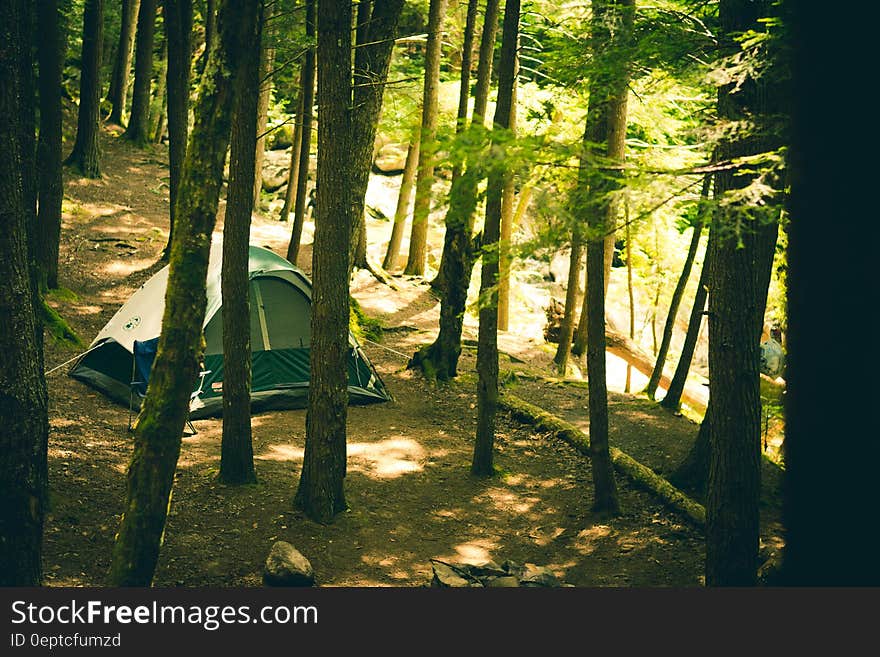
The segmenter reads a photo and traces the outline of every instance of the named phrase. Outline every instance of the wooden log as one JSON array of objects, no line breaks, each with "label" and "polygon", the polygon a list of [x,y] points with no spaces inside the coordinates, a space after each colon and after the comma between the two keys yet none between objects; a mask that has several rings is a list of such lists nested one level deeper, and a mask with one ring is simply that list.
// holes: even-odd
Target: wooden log
[{"label": "wooden log", "polygon": [[[670,508],[699,529],[705,528],[705,508],[673,486],[668,481],[621,450],[611,447],[612,461],[616,470],[628,478],[636,485],[654,494]],[[548,432],[567,443],[586,456],[590,455],[589,437],[575,426],[548,412],[509,393],[503,392],[499,398],[499,406],[509,411],[515,419],[531,425],[540,430]]]}]

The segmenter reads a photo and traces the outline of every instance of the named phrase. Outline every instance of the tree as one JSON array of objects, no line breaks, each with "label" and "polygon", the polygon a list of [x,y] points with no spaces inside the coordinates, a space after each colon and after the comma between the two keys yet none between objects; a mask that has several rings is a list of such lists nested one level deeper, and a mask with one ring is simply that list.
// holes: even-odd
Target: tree
[{"label": "tree", "polygon": [[[656,363],[646,388],[646,394],[650,399],[654,399],[661,378],[668,353],[678,311],[698,248],[703,226],[701,215],[693,226],[691,241],[681,274],[672,295],[670,306],[657,355]],[[705,175],[701,195],[701,201],[705,202],[708,197],[711,175]]]},{"label": "tree", "polygon": [[402,0],[391,0],[374,5],[364,43],[352,58],[352,6],[344,0],[322,0],[317,12],[318,110],[317,216],[313,249],[313,298],[322,301],[313,306],[311,325],[309,402],[306,423],[306,439],[303,467],[295,502],[311,519],[327,524],[345,508],[344,480],[346,472],[347,373],[349,317],[348,284],[352,259],[351,244],[362,217],[373,144],[397,23],[403,4]]},{"label": "tree", "polygon": [[[446,228],[443,252],[438,283],[442,290],[438,338],[431,344],[420,348],[407,367],[419,367],[429,376],[444,380],[455,377],[461,350],[461,334],[475,256],[474,232],[474,215],[477,205],[477,190],[479,183],[486,174],[483,151],[477,150],[466,155],[463,173],[452,182],[449,198],[449,207],[445,219]],[[488,102],[495,41],[498,23],[499,0],[488,0],[483,24],[474,98],[474,106],[470,130],[480,135],[480,144],[486,143],[482,138],[484,118]]]},{"label": "tree", "polygon": [[166,107],[167,85],[168,51],[167,32],[163,35],[157,69],[157,79],[155,91],[150,105],[148,134],[152,143],[161,143],[165,131],[166,117]]},{"label": "tree", "polygon": [[[487,186],[486,213],[483,236],[477,363],[478,377],[477,399],[478,403],[477,429],[471,471],[476,476],[490,476],[494,474],[493,455],[494,435],[498,396],[497,301],[497,283],[502,194],[506,178],[511,175],[502,157],[490,170]],[[506,0],[499,68],[499,85],[493,131],[506,131],[509,127],[514,92],[520,13],[520,0]]]},{"label": "tree", "polygon": [[99,116],[101,46],[103,39],[103,0],[86,0],[84,9],[79,102],[76,139],[72,150],[65,163],[79,170],[82,175],[92,178],[100,178],[99,146],[100,114]]},{"label": "tree", "polygon": [[307,188],[309,175],[312,128],[312,117],[314,102],[316,67],[315,42],[316,30],[316,0],[305,0],[306,16],[306,36],[309,46],[305,54],[301,76],[302,84],[301,95],[302,99],[301,103],[302,111],[299,120],[301,127],[301,141],[299,145],[299,160],[294,209],[294,218],[291,237],[286,256],[290,262],[296,264],[298,257],[304,222],[307,197]]},{"label": "tree", "polygon": [[439,93],[439,76],[443,21],[446,11],[448,0],[431,0],[430,4],[427,30],[428,34],[425,50],[425,72],[422,111],[422,121],[415,197],[408,259],[404,272],[408,275],[423,276],[427,257],[427,243],[428,223],[431,201],[431,191],[434,180],[434,174],[436,147],[435,143]]},{"label": "tree", "polygon": [[128,92],[128,87],[135,40],[135,28],[141,0],[123,0],[118,46],[108,95],[112,108],[109,121],[122,126]]},{"label": "tree", "polygon": [[261,74],[261,42],[264,23],[262,4],[260,15],[247,39],[237,63],[234,88],[228,191],[224,226],[223,255],[221,278],[223,305],[223,428],[219,479],[229,485],[255,482],[250,412],[251,360],[248,263],[250,226],[253,207],[253,185],[258,135],[258,121]]},{"label": "tree", "polygon": [[301,67],[300,72],[300,79],[294,130],[292,140],[290,166],[284,204],[279,216],[279,221],[287,222],[289,217],[290,212],[294,205],[295,201],[295,192],[298,181],[299,164],[302,142],[303,94],[302,91],[302,78],[303,72]]},{"label": "tree", "polygon": [[149,124],[151,83],[153,72],[153,50],[157,4],[157,0],[141,0],[137,23],[134,81],[131,111],[125,137],[142,147],[150,142]]},{"label": "tree", "polygon": [[[587,320],[587,366],[589,389],[590,452],[594,486],[594,511],[617,514],[619,507],[615,478],[609,451],[606,376],[605,292],[607,234],[613,231],[617,209],[612,194],[619,186],[618,176],[589,169],[588,174],[588,196],[576,205],[586,210],[589,230],[586,252],[586,282],[585,305],[589,313]],[[629,70],[631,65],[634,0],[604,0],[593,4],[591,47],[596,64],[591,81],[585,144],[604,144],[604,154],[610,164],[622,164],[625,153]]]},{"label": "tree", "polygon": [[33,36],[27,3],[7,2],[0,4],[0,146],[4,154],[4,164],[0,168],[0,311],[4,318],[0,334],[0,487],[3,502],[0,514],[0,586],[38,586],[42,578],[41,551],[47,492],[47,449],[48,431],[46,382],[43,374],[42,331],[34,301],[35,283],[29,261],[30,218],[34,211],[24,193],[23,178],[34,174],[23,154],[22,115],[34,114],[33,97],[22,93],[22,69],[31,65],[31,40]]},{"label": "tree", "polygon": [[258,92],[259,100],[256,120],[257,141],[255,147],[255,157],[254,174],[252,188],[253,208],[259,211],[260,197],[262,186],[262,172],[265,148],[269,104],[273,82],[273,72],[275,57],[274,35],[271,22],[274,14],[275,3],[269,3],[266,7],[266,13],[262,20],[265,24],[262,30],[263,36],[260,58],[259,76],[260,84]]},{"label": "tree", "polygon": [[175,214],[177,224],[171,251],[162,331],[146,397],[135,427],[134,452],[128,469],[126,502],[112,557],[109,582],[115,586],[148,586],[152,580],[159,553],[190,395],[195,386],[203,344],[201,333],[206,307],[205,285],[211,236],[215,221],[226,153],[229,141],[232,93],[232,74],[257,20],[259,0],[228,0],[221,3],[218,21],[220,34],[218,46],[210,53],[195,107],[195,120],[184,166]]},{"label": "tree", "polygon": [[404,169],[397,201],[391,234],[382,267],[387,270],[396,269],[405,227],[406,219],[409,213],[412,199],[412,194],[416,176],[420,145],[418,134],[414,134],[411,138],[408,146]]},{"label": "tree", "polygon": [[[758,179],[751,166],[717,172],[714,188],[723,201],[719,208],[711,258],[709,306],[709,349],[710,411],[708,429],[710,459],[706,502],[707,524],[706,584],[710,586],[747,586],[756,584],[759,532],[761,403],[759,381],[760,337],[776,239],[778,208],[771,197],[762,208],[737,194]],[[732,162],[777,148],[779,136],[768,126],[768,114],[774,101],[766,77],[758,78],[754,70],[718,90],[718,117],[734,123],[747,117],[755,123],[751,132],[735,131],[720,142],[718,149],[720,162]],[[742,50],[734,39],[747,30],[761,31],[760,19],[767,18],[771,3],[722,0],[719,7],[724,52],[735,54]]]},{"label": "tree", "polygon": [[169,146],[169,195],[170,199],[169,238],[163,253],[163,260],[168,259],[173,238],[175,222],[176,201],[180,187],[181,173],[186,153],[189,113],[190,84],[192,57],[192,23],[193,17],[192,0],[163,0],[164,22],[168,47],[168,66],[166,75]]},{"label": "tree", "polygon": [[37,151],[38,196],[37,247],[39,267],[41,271],[41,285],[51,289],[58,288],[58,258],[63,192],[62,169],[62,122],[61,91],[62,69],[66,44],[58,0],[40,0],[37,4],[37,14],[38,28],[41,35],[41,46],[37,49],[39,68],[39,106],[40,124]]}]

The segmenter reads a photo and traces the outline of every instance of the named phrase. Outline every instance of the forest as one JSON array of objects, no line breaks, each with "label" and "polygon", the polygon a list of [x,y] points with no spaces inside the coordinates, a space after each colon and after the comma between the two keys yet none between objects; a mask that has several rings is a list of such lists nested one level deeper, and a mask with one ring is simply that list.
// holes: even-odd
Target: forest
[{"label": "forest", "polygon": [[848,93],[834,69],[846,55],[820,53],[810,4],[773,0],[123,0],[1,0],[0,15],[0,424],[0,585],[7,587],[747,587],[880,585],[880,569],[867,526],[876,515],[873,466],[877,430],[862,427],[864,407],[852,386],[856,342],[874,342],[862,305],[848,300],[843,275],[868,280],[869,256],[857,251],[861,167],[842,167],[854,145],[837,133],[850,119],[835,101]]}]

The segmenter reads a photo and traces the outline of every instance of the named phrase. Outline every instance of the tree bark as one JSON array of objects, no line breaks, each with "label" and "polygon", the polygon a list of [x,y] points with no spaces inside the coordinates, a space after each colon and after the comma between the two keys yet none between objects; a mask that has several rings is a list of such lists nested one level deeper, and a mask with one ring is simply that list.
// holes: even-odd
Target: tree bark
[{"label": "tree bark", "polygon": [[[475,256],[475,247],[473,238],[474,216],[477,204],[477,190],[480,180],[486,176],[486,170],[479,154],[466,157],[464,172],[453,183],[450,191],[449,206],[445,220],[446,228],[441,270],[443,280],[438,282],[443,291],[440,311],[439,334],[433,344],[420,348],[407,367],[420,367],[427,376],[445,381],[457,375],[457,366],[461,350],[461,334]],[[471,129],[482,133],[491,82],[491,73],[498,22],[499,0],[488,0],[483,24]]]},{"label": "tree bark", "polygon": [[[687,285],[702,233],[703,221],[701,216],[693,227],[691,240],[681,274],[672,295],[669,311],[665,323],[663,333],[657,355],[657,361],[646,388],[646,395],[653,400],[662,375],[675,325],[676,316]],[[708,198],[711,176],[707,175],[704,179],[701,195],[701,203],[705,203]]]},{"label": "tree bark", "polygon": [[[314,104],[316,65],[315,47],[310,47],[306,52],[303,65],[302,82],[302,138],[299,154],[299,163],[292,232],[286,256],[289,261],[296,266],[302,236],[307,198],[307,186],[309,177],[312,124],[312,115]],[[315,18],[316,0],[305,0],[306,14],[306,35],[311,44],[314,40],[316,33],[316,22]]]},{"label": "tree bark", "polygon": [[[631,228],[629,214],[629,204],[628,199],[625,202],[625,251],[627,274],[628,311],[629,317],[629,339],[635,341],[635,305],[634,298],[632,256],[631,241]],[[631,393],[632,375],[632,365],[628,363],[627,366],[624,392]]]},{"label": "tree bark", "polygon": [[[498,330],[508,331],[509,321],[509,306],[510,288],[511,242],[513,231],[515,192],[514,180],[512,176],[506,179],[502,193],[502,205],[500,226],[499,261],[498,305]],[[514,83],[511,104],[511,114],[509,124],[511,135],[515,137],[517,126],[517,79],[519,72],[518,46],[515,64]]]},{"label": "tree bark", "polygon": [[273,82],[273,73],[275,57],[274,36],[272,32],[271,18],[274,13],[274,4],[270,3],[267,7],[264,20],[263,41],[260,58],[259,75],[260,84],[258,93],[259,98],[257,115],[255,119],[257,140],[255,148],[255,155],[254,174],[252,187],[253,209],[258,211],[260,207],[260,196],[262,188],[262,173],[265,150],[266,135],[265,135],[268,123],[268,112]]},{"label": "tree bark", "polygon": [[[573,335],[575,328],[575,317],[581,267],[583,260],[584,248],[581,222],[581,218],[575,217],[571,236],[569,269],[563,318],[560,328],[560,338],[554,358],[559,373],[564,376],[567,370],[568,359],[571,352]],[[584,303],[584,312],[586,308]]]},{"label": "tree bark", "polygon": [[127,497],[112,557],[109,582],[114,586],[147,586],[151,583],[159,554],[184,425],[188,414],[189,397],[195,386],[203,344],[202,331],[206,306],[205,286],[211,235],[215,222],[225,158],[229,141],[232,95],[232,73],[257,19],[259,0],[226,0],[220,7],[220,44],[213,50],[206,67],[195,108],[195,122],[183,172],[176,210],[177,228],[171,252],[162,331],[146,397],[135,428],[134,451],[127,477]]},{"label": "tree bark", "polygon": [[141,0],[123,0],[122,7],[119,41],[108,95],[112,108],[108,121],[123,126],[123,119],[128,93],[128,88],[135,41],[135,28]]},{"label": "tree bark", "polygon": [[156,90],[153,99],[151,103],[149,135],[153,143],[160,143],[165,131],[166,115],[167,79],[168,57],[168,49],[167,36],[164,37],[158,65]]},{"label": "tree bark", "polygon": [[38,208],[37,248],[41,285],[51,289],[58,289],[58,259],[63,193],[62,166],[62,119],[61,92],[62,70],[66,43],[58,0],[41,0],[37,3],[38,25],[42,45],[38,48],[40,118],[39,139],[37,148]]},{"label": "tree bark", "polygon": [[42,330],[37,314],[29,250],[29,223],[34,210],[26,196],[23,178],[34,174],[22,152],[28,146],[22,135],[28,122],[21,120],[34,112],[33,97],[25,93],[21,78],[25,67],[31,66],[31,8],[24,2],[0,3],[0,147],[4,155],[4,164],[0,169],[0,311],[4,319],[0,334],[0,495],[3,499],[0,514],[0,586],[39,586],[42,578],[41,553],[44,517],[47,499],[47,443],[48,437],[47,396],[41,343],[37,336]]},{"label": "tree bark", "polygon": [[436,152],[436,127],[438,111],[439,87],[439,76],[443,23],[446,11],[448,0],[431,0],[429,9],[428,32],[425,57],[425,72],[422,111],[422,119],[417,179],[408,260],[404,271],[405,275],[424,276],[427,257],[427,238]]},{"label": "tree bark", "polygon": [[295,502],[311,519],[326,524],[346,508],[344,485],[346,469],[347,372],[349,311],[348,292],[349,246],[354,219],[350,194],[353,139],[351,109],[352,37],[351,32],[352,10],[348,0],[320,0],[317,9],[318,113],[317,212],[313,250],[313,296],[310,355],[311,374],[303,465]]},{"label": "tree bark", "polygon": [[248,258],[251,217],[253,209],[253,183],[257,148],[259,100],[261,79],[261,46],[264,8],[261,2],[260,15],[240,57],[235,75],[230,154],[230,174],[223,234],[223,255],[221,276],[223,339],[223,425],[219,479],[224,483],[236,485],[255,482],[250,408],[251,360]]},{"label": "tree bark", "polygon": [[[475,476],[490,476],[494,474],[493,449],[498,397],[497,298],[497,285],[502,194],[505,181],[510,174],[503,157],[489,173],[487,188],[486,213],[483,236],[477,364],[478,377],[477,400],[477,429],[471,471]],[[519,34],[520,0],[506,0],[499,68],[499,84],[493,132],[507,131],[510,120],[516,74],[516,54]]]},{"label": "tree bark", "polygon": [[74,167],[85,177],[100,178],[99,147],[100,116],[99,112],[101,87],[100,76],[101,47],[103,39],[103,0],[86,0],[84,12],[81,64],[80,89],[76,141],[65,163]]},{"label": "tree bark", "polygon": [[141,0],[138,16],[137,27],[134,82],[131,109],[128,126],[124,136],[142,148],[150,142],[149,123],[151,86],[153,71],[153,50],[157,4],[156,0]]},{"label": "tree bark", "polygon": [[382,267],[389,271],[396,269],[407,217],[409,213],[412,199],[412,194],[416,175],[420,144],[418,134],[412,137],[409,144],[403,175],[399,191],[392,230]]},{"label": "tree bark", "polygon": [[174,232],[176,200],[179,193],[181,174],[186,153],[189,117],[189,108],[192,55],[192,33],[193,13],[192,0],[163,0],[164,19],[168,45],[167,92],[167,114],[169,141],[169,167],[170,177],[169,186],[170,206],[168,243],[163,251],[163,259],[168,260]]},{"label": "tree bark", "polygon": [[279,221],[287,222],[289,218],[290,212],[294,205],[295,201],[295,193],[298,182],[298,177],[303,129],[302,131],[303,107],[303,71],[301,67],[299,79],[299,88],[295,118],[294,130],[291,147],[291,156],[287,187],[285,194],[285,201],[279,216]]}]

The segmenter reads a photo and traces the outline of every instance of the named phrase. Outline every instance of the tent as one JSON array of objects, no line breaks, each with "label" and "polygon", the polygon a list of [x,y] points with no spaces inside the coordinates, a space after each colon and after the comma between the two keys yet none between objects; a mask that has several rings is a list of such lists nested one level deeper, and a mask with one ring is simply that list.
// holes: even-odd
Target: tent
[{"label": "tent", "polygon": [[[259,410],[306,407],[308,398],[310,325],[312,293],[310,281],[302,271],[268,249],[251,245],[249,249],[250,326],[252,357],[252,409]],[[133,397],[136,407],[142,394],[131,394],[137,342],[138,370],[145,369],[148,377],[153,355],[141,348],[154,346],[161,329],[168,270],[166,266],[148,280],[114,315],[71,369],[70,376],[86,383],[126,406]],[[222,414],[222,393],[223,371],[221,273],[222,245],[215,242],[211,249],[206,283],[207,305],[204,326],[206,346],[203,369],[208,371],[194,391],[190,407],[190,417],[195,419]],[[353,335],[349,334],[348,382],[350,403],[357,404],[387,401],[391,398],[378,374]]]}]

